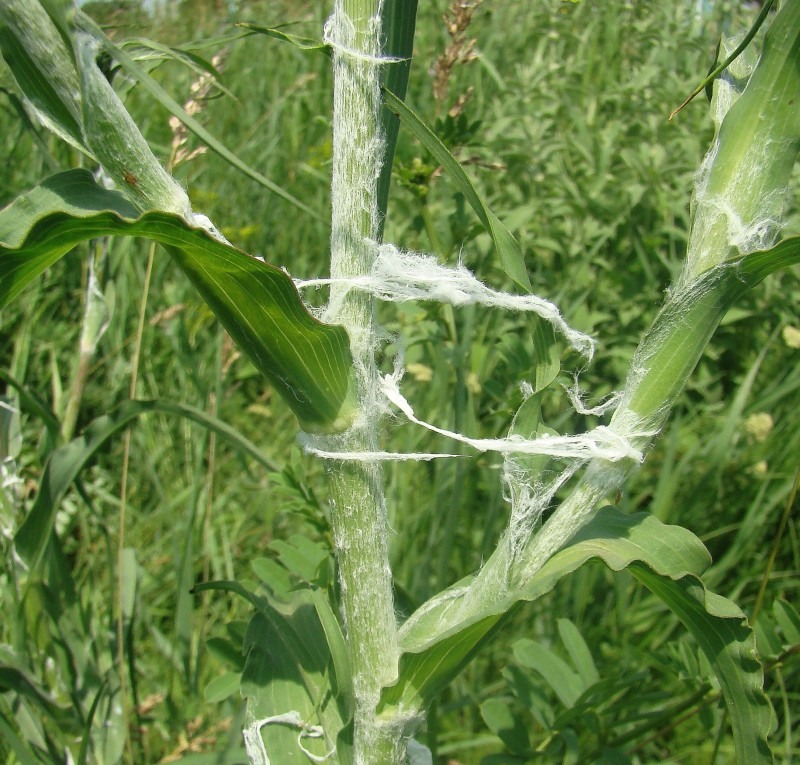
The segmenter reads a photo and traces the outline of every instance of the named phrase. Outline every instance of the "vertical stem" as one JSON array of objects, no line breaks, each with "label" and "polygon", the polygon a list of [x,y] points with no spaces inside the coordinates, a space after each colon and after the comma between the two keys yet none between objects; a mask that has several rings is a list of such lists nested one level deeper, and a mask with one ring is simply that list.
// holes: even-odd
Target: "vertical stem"
[{"label": "vertical stem", "polygon": [[[390,765],[403,761],[400,733],[392,724],[381,725],[374,715],[382,687],[396,678],[399,651],[388,552],[388,524],[382,485],[382,472],[377,462],[327,461],[332,500],[332,522],[342,594],[342,606],[352,664],[356,699],[355,722],[355,760],[358,765]],[[383,158],[383,146],[379,126],[380,0],[336,0],[334,13],[326,26],[326,38],[334,48],[334,88],[331,277],[343,280],[369,274],[375,255],[378,235],[377,183]],[[337,451],[368,452],[377,450],[379,420],[374,404],[378,399],[378,374],[374,358],[375,321],[373,299],[342,284],[333,284],[326,319],[344,325],[350,337],[360,415],[352,430],[336,437]]]}]

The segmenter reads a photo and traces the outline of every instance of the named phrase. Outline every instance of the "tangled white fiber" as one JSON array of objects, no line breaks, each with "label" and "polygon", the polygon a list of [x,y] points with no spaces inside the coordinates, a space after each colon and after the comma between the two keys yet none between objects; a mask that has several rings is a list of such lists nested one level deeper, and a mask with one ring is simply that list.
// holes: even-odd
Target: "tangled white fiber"
[{"label": "tangled white fiber", "polygon": [[282,725],[298,729],[297,744],[300,751],[313,762],[322,763],[328,760],[336,751],[334,746],[326,755],[314,755],[303,743],[303,739],[322,739],[326,737],[324,731],[319,725],[311,725],[304,722],[299,712],[293,710],[286,713],[260,719],[250,719],[249,724],[244,727],[243,736],[247,753],[252,765],[271,765],[261,734],[261,729],[268,725]]},{"label": "tangled white fiber", "polygon": [[[365,292],[382,301],[401,302],[415,300],[440,302],[460,306],[477,304],[513,311],[534,313],[552,323],[576,351],[591,359],[596,344],[590,336],[572,329],[564,320],[558,308],[550,301],[535,295],[514,295],[493,290],[482,283],[462,263],[453,268],[442,265],[431,255],[400,250],[392,244],[378,245],[370,274],[366,276],[332,279],[294,280],[298,289],[335,284],[341,287]],[[336,306],[329,306],[327,313],[336,313]]]},{"label": "tangled white fiber", "polygon": [[[641,461],[644,456],[627,435],[603,425],[581,435],[542,435],[530,439],[515,434],[506,438],[474,438],[436,426],[418,417],[399,389],[403,373],[402,357],[396,358],[394,374],[381,375],[374,363],[374,350],[381,337],[377,326],[354,326],[347,321],[349,295],[356,291],[382,301],[397,302],[416,300],[447,303],[457,307],[476,304],[517,312],[532,312],[549,322],[575,350],[591,361],[596,343],[591,337],[569,326],[554,303],[535,295],[514,295],[494,290],[482,283],[461,262],[453,268],[442,264],[432,255],[405,251],[392,244],[379,244],[374,238],[378,228],[376,185],[383,159],[383,136],[368,132],[366,114],[376,115],[380,106],[379,67],[397,60],[380,55],[380,14],[370,20],[369,34],[359,38],[340,1],[325,26],[324,39],[333,49],[335,74],[334,154],[351,158],[346,169],[334,162],[332,189],[333,204],[331,277],[294,281],[299,290],[330,286],[328,306],[314,311],[325,321],[344,323],[350,334],[354,361],[361,392],[361,415],[353,428],[373,428],[393,406],[409,421],[481,452],[494,451],[507,457],[503,478],[511,504],[524,505],[533,494],[550,499],[556,488],[580,465],[594,458],[615,462],[625,459]],[[300,441],[305,451],[327,459],[367,463],[394,460],[426,460],[457,456],[447,453],[398,453],[372,449],[355,451],[342,447],[349,439],[340,435],[301,434]],[[540,455],[567,461],[562,477],[534,487],[512,455]],[[616,399],[592,410],[583,406],[575,387],[569,394],[575,409],[584,414],[602,414],[614,405]],[[368,219],[371,236],[354,236],[353,219]],[[337,110],[337,93],[348,92]]]}]

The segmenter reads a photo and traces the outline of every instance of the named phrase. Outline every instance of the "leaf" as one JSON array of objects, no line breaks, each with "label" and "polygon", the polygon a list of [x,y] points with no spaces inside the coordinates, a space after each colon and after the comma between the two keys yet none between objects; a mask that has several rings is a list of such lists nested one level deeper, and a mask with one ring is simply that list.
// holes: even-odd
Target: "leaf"
[{"label": "leaf", "polygon": [[320,567],[330,554],[328,549],[300,535],[293,535],[287,540],[275,540],[269,544],[269,548],[276,553],[282,565],[290,572],[307,583],[316,583]]},{"label": "leaf", "polygon": [[766,738],[769,728],[769,705],[761,689],[763,678],[756,654],[755,639],[741,612],[732,602],[706,590],[698,577],[710,564],[710,555],[697,537],[682,527],[665,525],[646,512],[627,516],[615,508],[605,507],[567,545],[550,558],[522,589],[502,601],[495,601],[459,622],[446,621],[448,611],[457,611],[458,600],[468,581],[457,584],[452,597],[440,597],[440,606],[422,605],[423,616],[402,633],[399,679],[395,685],[384,689],[379,709],[394,705],[409,709],[424,709],[490,636],[502,617],[521,600],[535,600],[550,591],[558,581],[592,558],[598,558],[614,571],[627,569],[665,602],[696,638],[720,681],[731,714],[739,762],[755,763],[770,762]]},{"label": "leaf", "polygon": [[527,291],[531,291],[532,287],[526,270],[521,247],[511,233],[484,203],[461,166],[442,142],[403,101],[385,87],[383,91],[384,102],[387,108],[398,116],[400,120],[425,147],[443,167],[472,208],[492,238],[503,268],[507,275]]},{"label": "leaf", "polygon": [[227,672],[216,677],[206,685],[203,693],[204,699],[207,703],[212,704],[218,703],[238,692],[240,688],[241,678],[241,673],[237,672]]},{"label": "leaf", "polygon": [[738,263],[737,272],[750,288],[755,286],[769,275],[783,269],[800,263],[800,235],[784,239],[770,249],[751,253],[740,260],[733,261]]},{"label": "leaf", "polygon": [[24,672],[15,666],[10,666],[2,662],[0,666],[0,693],[13,692],[26,699],[42,713],[53,719],[61,728],[77,732],[79,721],[75,718],[72,708],[59,705]]},{"label": "leaf", "polygon": [[529,318],[534,351],[534,392],[538,393],[548,387],[557,377],[561,367],[560,359],[561,348],[556,336],[553,324],[541,317],[532,314]]},{"label": "leaf", "polygon": [[480,707],[481,716],[489,729],[498,736],[509,749],[516,753],[527,753],[530,748],[530,741],[528,731],[524,721],[514,714],[506,700],[499,698],[490,698],[483,702]]},{"label": "leaf", "polygon": [[199,121],[187,113],[183,107],[176,101],[141,67],[125,51],[104,35],[101,29],[85,14],[78,12],[76,17],[82,29],[101,41],[103,48],[110,52],[120,63],[141,85],[148,93],[192,132],[213,151],[241,172],[267,189],[316,219],[320,219],[320,215],[274,182],[252,168],[205,129]]},{"label": "leaf", "polygon": [[307,430],[327,430],[345,427],[353,413],[349,395],[351,360],[348,337],[343,328],[320,323],[307,312],[289,276],[281,270],[252,257],[192,226],[178,216],[160,211],[140,215],[120,194],[100,188],[87,170],[73,170],[53,176],[0,211],[0,308],[18,294],[27,284],[81,241],[103,235],[145,236],[162,244],[206,300],[231,336],[282,395]]},{"label": "leaf", "polygon": [[[385,36],[384,55],[398,60],[383,67],[382,77],[384,86],[401,100],[405,99],[409,79],[415,34],[418,0],[385,0],[381,6],[382,18],[382,31]],[[384,159],[378,181],[377,194],[381,237],[387,212],[393,162],[400,125],[398,116],[384,106],[381,112],[381,126],[385,144]]]},{"label": "leaf", "polygon": [[766,0],[762,5],[759,15],[753,25],[737,47],[726,60],[712,69],[705,78],[679,106],[668,116],[669,121],[696,97],[700,93],[704,90],[732,64],[735,60],[750,44],[765,20],[771,8],[773,0]]},{"label": "leaf", "polygon": [[[52,76],[40,70],[37,57],[29,50],[25,40],[21,39],[10,27],[0,23],[0,50],[28,104],[33,107],[42,123],[61,138],[82,152],[88,153],[83,140],[82,129],[77,117],[79,107],[76,100],[67,104],[62,98],[63,92],[72,84],[73,94],[78,92],[77,82],[67,84],[70,78],[76,78],[73,62],[66,47],[59,47],[57,43],[63,43],[56,28],[51,28],[56,40],[51,52],[61,66],[61,70],[55,83]],[[59,89],[59,85],[65,85],[65,89]]]},{"label": "leaf", "polygon": [[13,752],[20,765],[40,765],[40,760],[34,756],[31,750],[19,736],[13,727],[7,722],[4,713],[0,712],[0,734]]},{"label": "leaf", "polygon": [[796,609],[789,603],[785,600],[779,599],[774,603],[773,610],[777,624],[779,625],[783,634],[783,643],[788,648],[800,645],[800,615]]},{"label": "leaf", "polygon": [[701,574],[710,563],[710,556],[700,541],[689,531],[681,527],[665,525],[647,513],[626,515],[614,508],[606,507],[561,550],[554,555],[521,590],[504,599],[492,602],[459,621],[448,615],[457,612],[460,592],[467,588],[470,580],[464,580],[451,588],[452,597],[445,593],[437,597],[439,605],[425,604],[401,631],[401,657],[398,683],[383,691],[381,706],[400,704],[413,709],[424,708],[470,659],[498,626],[502,618],[520,601],[533,601],[550,591],[559,580],[593,558],[600,558],[611,570],[619,571],[635,561],[642,561],[661,575],[677,578],[690,574]]},{"label": "leaf", "polygon": [[45,467],[33,507],[24,522],[15,535],[14,542],[16,553],[30,569],[36,568],[41,560],[50,539],[59,505],[65,493],[97,450],[111,437],[136,417],[153,412],[177,415],[196,422],[230,441],[237,448],[270,470],[276,470],[276,466],[253,445],[228,425],[188,406],[165,401],[129,401],[120,405],[112,414],[102,416],[93,421],[79,437],[52,452]]},{"label": "leaf", "polygon": [[216,752],[211,752],[190,754],[177,760],[174,760],[175,765],[250,765],[250,761],[244,748],[238,748]]},{"label": "leaf", "polygon": [[570,619],[562,618],[557,620],[559,634],[581,679],[584,688],[588,688],[599,681],[600,677],[590,650],[582,635],[575,624]]},{"label": "leaf", "polygon": [[343,633],[338,620],[332,610],[325,593],[319,588],[311,589],[312,600],[325,635],[327,644],[330,652],[336,683],[334,694],[348,712],[346,722],[350,722],[355,703],[355,699],[351,666],[349,654]]},{"label": "leaf", "polygon": [[770,705],[763,691],[763,674],[756,650],[755,636],[746,621],[746,617],[733,602],[706,590],[701,581],[692,575],[675,580],[660,576],[640,564],[630,566],[630,573],[661,599],[682,622],[698,642],[720,683],[732,724],[737,761],[754,765],[773,762],[767,739],[771,724]]},{"label": "leaf", "polygon": [[578,673],[565,661],[546,646],[530,639],[521,639],[514,644],[513,650],[514,656],[518,663],[525,668],[532,669],[539,673],[553,689],[563,705],[569,709],[573,707],[587,687]]},{"label": "leaf", "polygon": [[236,26],[246,30],[252,34],[262,34],[283,41],[288,42],[294,46],[302,50],[320,52],[330,57],[332,52],[330,46],[320,39],[300,36],[285,32],[277,27],[269,27],[247,22],[238,22]]},{"label": "leaf", "polygon": [[[282,764],[307,763],[308,759],[300,747],[298,739],[301,733],[309,733],[316,727],[325,734],[320,738],[304,738],[301,743],[317,757],[326,757],[336,744],[338,762],[349,762],[347,742],[340,738],[340,732],[347,728],[346,722],[352,715],[352,708],[347,708],[343,699],[332,694],[328,676],[330,656],[324,633],[308,590],[298,592],[292,605],[283,605],[260,599],[259,608],[246,634],[244,648],[247,658],[242,679],[242,693],[247,699],[247,724],[251,735],[263,741],[267,754]],[[299,715],[299,725],[284,720],[289,714]],[[257,723],[265,720],[269,721],[261,727]]]}]

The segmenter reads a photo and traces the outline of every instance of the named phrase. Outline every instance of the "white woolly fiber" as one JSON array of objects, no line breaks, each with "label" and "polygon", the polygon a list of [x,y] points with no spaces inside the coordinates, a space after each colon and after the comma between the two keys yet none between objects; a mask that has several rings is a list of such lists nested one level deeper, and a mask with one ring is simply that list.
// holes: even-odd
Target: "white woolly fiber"
[{"label": "white woolly fiber", "polygon": [[417,300],[430,300],[459,306],[477,304],[513,311],[534,313],[548,321],[565,337],[573,348],[589,358],[593,355],[595,342],[591,337],[573,329],[566,323],[556,305],[536,295],[514,295],[493,290],[482,283],[463,265],[452,267],[442,265],[433,256],[400,250],[392,244],[377,245],[370,275],[350,278],[295,280],[296,287],[301,288],[335,285],[340,289],[354,289],[367,293],[380,300],[394,302]]}]

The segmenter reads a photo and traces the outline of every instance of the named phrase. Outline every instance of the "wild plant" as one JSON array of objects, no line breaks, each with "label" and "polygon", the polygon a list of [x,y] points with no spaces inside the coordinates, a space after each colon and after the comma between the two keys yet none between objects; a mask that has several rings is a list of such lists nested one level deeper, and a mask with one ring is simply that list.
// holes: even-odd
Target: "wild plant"
[{"label": "wild plant", "polygon": [[[723,691],[740,763],[768,762],[770,715],[752,633],[737,605],[707,589],[700,577],[710,562],[706,548],[689,530],[661,523],[649,513],[625,514],[611,504],[632,472],[642,462],[728,307],[767,276],[800,261],[797,239],[778,241],[799,142],[792,107],[800,92],[796,63],[800,5],[785,1],[770,21],[760,58],[749,70],[715,80],[712,107],[716,135],[696,181],[686,261],[652,326],[639,345],[619,393],[591,408],[576,387],[570,398],[577,412],[609,420],[581,435],[557,433],[542,420],[542,397],[557,378],[567,349],[591,363],[599,342],[570,326],[554,302],[533,294],[520,244],[484,201],[452,153],[404,101],[416,18],[415,0],[337,0],[319,41],[298,37],[279,29],[247,25],[248,33],[262,33],[332,59],[334,81],[332,155],[330,276],[294,280],[286,272],[234,248],[207,217],[193,210],[187,192],[160,165],[99,65],[110,58],[136,77],[187,127],[238,168],[258,177],[156,84],[135,60],[83,14],[64,3],[8,0],[0,10],[2,51],[32,115],[98,166],[117,189],[109,190],[85,169],[53,175],[0,212],[0,303],[5,304],[77,243],[100,236],[144,236],[162,245],[242,349],[297,415],[302,449],[321,460],[328,477],[336,582],[312,547],[288,546],[260,590],[235,582],[202,582],[195,590],[228,590],[246,597],[256,611],[244,637],[241,690],[248,703],[243,733],[248,756],[254,765],[315,761],[382,765],[431,762],[431,752],[417,739],[435,699],[485,645],[503,639],[503,623],[520,604],[538,599],[588,560],[599,559],[614,571],[626,570],[664,602],[695,636]],[[414,300],[480,306],[526,315],[534,342],[530,378],[519,381],[522,400],[506,437],[478,438],[426,421],[404,395],[402,338],[389,338],[376,319],[376,303]],[[467,453],[498,454],[508,515],[505,531],[479,570],[430,598],[399,623],[389,554],[390,532],[383,476],[385,462],[468,459]],[[502,268],[518,289],[513,294],[485,285],[465,265],[445,266],[436,257],[382,241],[397,126],[408,129],[450,177],[490,237]],[[62,564],[55,524],[58,503],[100,445],[137,415],[157,407],[203,421],[223,437],[237,438],[218,421],[163,403],[131,402],[52,453],[31,511],[13,532],[14,582],[20,601]],[[459,446],[446,452],[393,450],[385,445],[388,417],[402,418]],[[471,53],[464,32],[477,3],[455,3],[452,55],[441,60],[439,84],[445,88],[448,70]],[[329,293],[324,308],[308,308],[300,294],[323,286]],[[303,210],[305,205],[261,176],[261,183]],[[397,350],[388,367],[381,354],[390,339]],[[239,446],[266,464],[259,451],[239,438]]]}]

